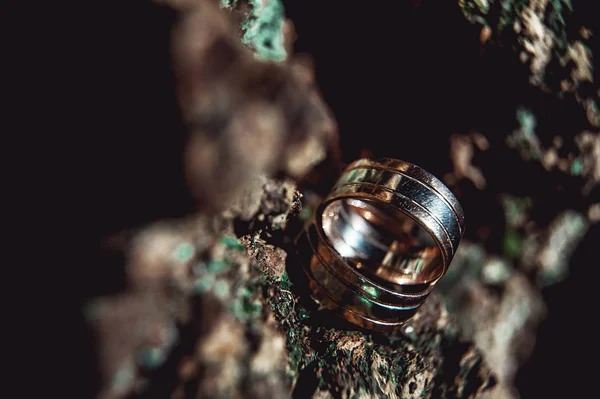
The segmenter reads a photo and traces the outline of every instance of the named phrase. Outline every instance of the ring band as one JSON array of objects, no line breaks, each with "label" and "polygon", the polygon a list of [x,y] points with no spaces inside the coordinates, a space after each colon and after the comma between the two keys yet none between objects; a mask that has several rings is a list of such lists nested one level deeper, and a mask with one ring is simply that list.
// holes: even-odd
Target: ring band
[{"label": "ring band", "polygon": [[446,272],[464,233],[464,216],[461,206],[448,188],[430,173],[415,165],[395,159],[384,159],[376,161],[361,159],[350,164],[330,192],[317,209],[316,213],[297,240],[297,245],[304,271],[308,277],[313,294],[325,307],[338,311],[346,320],[365,328],[387,331],[394,329],[409,319],[426,299],[436,283]]}]

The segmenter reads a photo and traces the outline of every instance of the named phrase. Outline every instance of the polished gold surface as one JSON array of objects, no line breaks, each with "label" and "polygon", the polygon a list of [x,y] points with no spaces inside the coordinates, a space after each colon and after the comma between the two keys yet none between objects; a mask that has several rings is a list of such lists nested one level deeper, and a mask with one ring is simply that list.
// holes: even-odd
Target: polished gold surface
[{"label": "polished gold surface", "polygon": [[443,257],[439,246],[429,233],[410,217],[391,208],[388,212],[379,209],[376,204],[372,204],[359,200],[353,199],[335,201],[329,204],[323,212],[321,224],[325,235],[335,250],[343,256],[347,262],[366,274],[397,284],[425,284],[436,280],[443,274]]},{"label": "polished gold surface", "polygon": [[365,328],[388,331],[397,327],[410,318],[425,300],[438,280],[445,274],[464,233],[464,218],[462,208],[450,191],[436,178],[421,168],[400,160],[384,159],[379,161],[360,160],[350,164],[331,191],[321,204],[313,218],[297,241],[305,272],[309,278],[313,295],[325,306],[336,311],[350,322]]}]

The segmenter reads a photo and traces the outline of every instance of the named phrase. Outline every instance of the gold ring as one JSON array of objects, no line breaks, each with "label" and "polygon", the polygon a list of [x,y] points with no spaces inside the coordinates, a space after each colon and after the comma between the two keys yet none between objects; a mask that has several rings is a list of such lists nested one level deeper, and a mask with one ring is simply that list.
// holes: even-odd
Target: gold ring
[{"label": "gold ring", "polygon": [[395,159],[383,159],[376,161],[361,159],[350,164],[321,204],[297,241],[297,246],[304,270],[309,279],[312,292],[316,299],[326,307],[336,311],[349,321],[364,328],[389,331],[401,325],[413,316],[432,290],[436,282],[446,273],[464,232],[464,215],[461,206],[448,188],[430,173],[415,165]]}]

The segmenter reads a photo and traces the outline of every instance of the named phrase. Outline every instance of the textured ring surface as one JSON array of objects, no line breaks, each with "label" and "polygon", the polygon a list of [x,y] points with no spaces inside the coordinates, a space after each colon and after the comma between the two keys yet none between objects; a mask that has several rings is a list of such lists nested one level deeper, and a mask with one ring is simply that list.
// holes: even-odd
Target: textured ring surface
[{"label": "textured ring surface", "polygon": [[376,161],[361,159],[350,164],[320,206],[297,241],[299,254],[314,295],[325,307],[335,310],[350,322],[365,328],[388,331],[397,327],[414,315],[420,305],[424,302],[438,280],[446,273],[464,232],[464,216],[461,206],[447,187],[431,174],[415,165],[395,159],[384,159]]}]

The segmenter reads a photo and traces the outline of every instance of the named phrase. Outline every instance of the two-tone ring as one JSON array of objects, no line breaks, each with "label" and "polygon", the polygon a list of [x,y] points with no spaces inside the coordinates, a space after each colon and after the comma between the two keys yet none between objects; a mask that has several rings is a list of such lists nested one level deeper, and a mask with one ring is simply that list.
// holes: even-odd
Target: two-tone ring
[{"label": "two-tone ring", "polygon": [[313,296],[326,307],[336,311],[349,321],[364,328],[387,331],[394,329],[413,316],[430,293],[437,281],[446,273],[464,232],[464,216],[461,206],[448,188],[430,173],[415,165],[395,159],[383,159],[376,161],[361,159],[349,165],[297,240],[298,248],[304,270],[309,279]]}]

